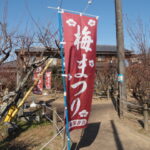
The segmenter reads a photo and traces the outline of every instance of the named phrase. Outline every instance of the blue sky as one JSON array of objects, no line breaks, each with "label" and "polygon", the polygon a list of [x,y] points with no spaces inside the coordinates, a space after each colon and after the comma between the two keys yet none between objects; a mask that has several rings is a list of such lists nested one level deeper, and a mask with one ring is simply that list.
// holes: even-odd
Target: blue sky
[{"label": "blue sky", "polygon": [[[20,32],[23,32],[26,26],[29,25],[31,30],[35,30],[35,26],[32,22],[31,18],[27,9],[26,4],[28,5],[28,8],[34,19],[41,25],[47,24],[45,23],[48,22],[52,22],[57,28],[57,23],[56,19],[57,15],[56,11],[47,8],[48,6],[52,6],[57,7],[60,1],[61,0],[8,0],[8,17],[7,17],[10,29],[11,28],[13,28],[17,26],[19,28]],[[102,45],[106,44],[115,45],[116,43],[115,22],[114,1],[115,0],[93,0],[93,1],[92,5],[90,5],[86,12],[95,15],[99,16],[98,35],[98,39],[97,43]],[[122,0],[123,12],[123,16],[128,16],[128,18],[134,22],[136,21],[137,17],[141,17],[145,23],[146,23],[150,22],[149,8],[150,6],[150,0]],[[63,0],[62,6],[64,9],[68,9],[78,11],[83,11],[86,5],[88,0]],[[124,22],[125,47],[130,48],[131,43],[128,35],[126,31],[126,22]],[[2,15],[4,3],[5,0],[0,0],[0,20],[2,17]]]}]

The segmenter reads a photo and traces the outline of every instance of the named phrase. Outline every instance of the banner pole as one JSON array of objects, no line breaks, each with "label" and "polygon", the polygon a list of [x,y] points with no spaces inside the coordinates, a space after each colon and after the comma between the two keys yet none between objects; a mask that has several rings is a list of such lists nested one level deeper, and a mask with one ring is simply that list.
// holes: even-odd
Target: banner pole
[{"label": "banner pole", "polygon": [[75,14],[80,14],[88,16],[95,17],[98,19],[100,17],[95,15],[84,13],[85,12],[80,12],[66,9],[63,9],[59,7],[52,7],[50,6],[47,8],[56,10],[61,11],[62,11],[62,10],[66,12],[77,13]]},{"label": "banner pole", "polygon": [[[63,83],[64,95],[64,102],[65,112],[66,126],[67,140],[67,142],[68,150],[71,150],[70,138],[69,125],[68,109],[67,105],[67,101],[66,88],[66,83],[65,76],[62,76]],[[59,30],[60,39],[60,43],[61,43],[63,39],[62,36],[62,25],[61,21],[62,23],[61,14],[62,13],[58,12]],[[63,46],[64,45],[60,44],[61,58],[62,70],[62,74],[65,74],[65,69],[64,62],[65,64],[63,53]]]}]

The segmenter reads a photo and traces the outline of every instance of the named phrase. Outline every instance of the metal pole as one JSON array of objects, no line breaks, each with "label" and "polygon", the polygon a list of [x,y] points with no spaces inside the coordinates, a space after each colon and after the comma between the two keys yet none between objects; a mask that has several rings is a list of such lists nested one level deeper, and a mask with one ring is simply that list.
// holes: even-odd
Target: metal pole
[{"label": "metal pole", "polygon": [[[66,87],[66,80],[65,76],[62,76],[63,83],[64,95],[64,100],[65,112],[66,126],[67,141],[67,144],[68,150],[71,150],[71,141],[69,129],[69,123],[68,108],[67,101],[67,97],[66,90],[67,92]],[[63,48],[62,44],[60,44],[60,48],[61,54],[60,52],[61,56],[62,70],[62,75],[66,74],[65,73],[65,69],[64,62],[65,64],[63,53]],[[61,23],[62,21],[60,12],[58,12],[59,30],[60,37],[60,41],[61,43],[63,39],[62,34],[62,23]]]},{"label": "metal pole", "polygon": [[120,109],[119,111],[120,117],[123,117],[124,111],[126,108],[125,102],[124,104],[123,101],[126,101],[127,97],[126,95],[126,91],[125,74],[125,61],[124,44],[124,39],[123,30],[122,15],[121,0],[115,0],[115,6],[116,22],[116,31],[117,45],[118,61],[118,78],[119,76],[118,80],[120,77],[119,84],[119,101]]}]

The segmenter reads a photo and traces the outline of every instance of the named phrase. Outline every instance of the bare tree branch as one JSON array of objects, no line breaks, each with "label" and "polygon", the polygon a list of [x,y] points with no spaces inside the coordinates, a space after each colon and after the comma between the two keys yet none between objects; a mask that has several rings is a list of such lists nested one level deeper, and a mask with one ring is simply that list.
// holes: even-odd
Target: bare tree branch
[{"label": "bare tree branch", "polygon": [[138,18],[135,24],[131,23],[129,19],[127,17],[127,29],[129,36],[134,44],[135,49],[140,53],[136,54],[135,54],[133,59],[134,59],[137,61],[133,63],[127,68],[127,74],[128,88],[131,89],[132,89],[132,93],[133,95],[138,101],[141,105],[147,100],[150,98],[149,89],[150,91],[150,33],[149,35],[150,26],[144,24],[142,20],[143,19]]},{"label": "bare tree branch", "polygon": [[8,33],[7,26],[7,24],[5,23],[0,22],[0,66],[10,55],[11,50],[12,52],[13,46],[13,37],[12,33]]}]

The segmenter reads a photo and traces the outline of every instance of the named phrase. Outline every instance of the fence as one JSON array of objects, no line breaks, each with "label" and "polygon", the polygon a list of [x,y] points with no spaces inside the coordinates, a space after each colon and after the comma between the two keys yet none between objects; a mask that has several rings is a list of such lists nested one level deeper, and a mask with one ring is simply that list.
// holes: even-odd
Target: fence
[{"label": "fence", "polygon": [[[127,115],[139,121],[140,120],[142,120],[143,126],[145,131],[148,131],[149,127],[149,110],[150,112],[149,104],[148,102],[143,104],[142,106],[136,103],[131,102],[127,101],[124,101],[121,103],[125,104],[126,107],[125,108],[123,111],[124,111],[124,114],[129,114]],[[114,105],[117,112],[121,112],[119,111],[120,107],[119,100],[117,96],[113,96],[111,93],[111,97]]]},{"label": "fence", "polygon": [[[39,122],[43,120],[42,119],[46,120],[52,123],[53,129],[53,133],[54,135],[49,141],[45,142],[45,144],[39,149],[41,150],[43,149],[52,142],[60,135],[62,139],[62,146],[64,150],[65,150],[66,146],[66,142],[65,144],[66,139],[65,132],[64,121],[60,115],[58,114],[57,109],[56,107],[51,105],[51,100],[47,101],[40,101],[40,102],[35,104],[34,102],[34,109],[35,109],[34,111],[30,111],[30,107],[28,103],[25,103],[25,107],[24,109],[25,113],[23,113],[20,117],[19,115],[19,119],[21,118],[25,119],[23,118],[31,117],[35,120],[32,121],[39,121]],[[30,119],[26,119],[27,121],[29,120],[31,121]],[[40,118],[41,119],[36,119],[36,118]],[[27,109],[28,111],[25,110]],[[33,116],[35,117],[32,117]]]}]

